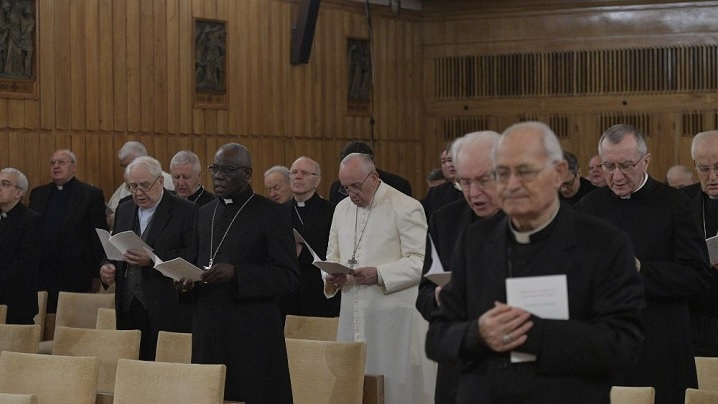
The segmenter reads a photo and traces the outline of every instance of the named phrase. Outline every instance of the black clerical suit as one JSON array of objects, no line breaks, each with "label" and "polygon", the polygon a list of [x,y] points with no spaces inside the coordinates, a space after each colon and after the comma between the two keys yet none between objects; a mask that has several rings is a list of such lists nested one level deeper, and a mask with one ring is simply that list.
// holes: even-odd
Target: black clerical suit
[{"label": "black clerical suit", "polygon": [[[410,183],[405,179],[397,175],[378,169],[377,172],[381,181],[405,194],[405,195],[412,196],[412,189]],[[340,183],[337,179],[331,185],[330,189],[329,200],[336,205],[347,196],[339,192]]]},{"label": "black clerical suit", "polygon": [[[691,329],[695,356],[710,357],[718,357],[718,271],[714,269],[709,284],[709,289],[703,292],[689,297],[689,308],[692,325]],[[699,212],[699,225],[703,231],[705,239],[718,235],[718,199],[712,199],[702,191],[701,184],[697,183],[680,189],[690,197],[693,210]]]},{"label": "black clerical suit", "polygon": [[559,197],[563,200],[567,201],[570,205],[574,206],[586,195],[592,191],[598,188],[594,185],[588,180],[582,177],[578,177],[577,179],[580,183],[578,191],[573,196],[569,197],[564,197],[559,191]]},{"label": "black clerical suit", "polygon": [[104,256],[104,251],[94,228],[107,229],[106,210],[103,193],[100,189],[80,181],[73,177],[58,190],[54,182],[34,188],[30,194],[29,208],[39,213],[43,216],[39,270],[39,289],[48,291],[47,312],[52,313],[56,312],[57,300],[59,291],[78,292],[90,292],[93,278],[98,278],[98,268]]},{"label": "black clerical suit", "polygon": [[647,305],[641,316],[645,334],[645,343],[638,363],[617,380],[617,384],[633,386],[652,386],[656,388],[656,404],[683,402],[686,387],[697,388],[697,382],[687,301],[688,296],[705,290],[707,280],[710,276],[707,250],[703,232],[699,227],[698,210],[691,204],[685,193],[648,177],[646,184],[627,199],[620,198],[608,187],[603,187],[588,194],[578,203],[577,208],[612,223],[630,235],[636,256],[640,262],[640,274],[645,285]]},{"label": "black clerical suit", "polygon": [[[459,242],[453,256],[451,282],[442,289],[440,308],[434,312],[427,337],[427,355],[438,362],[452,361],[463,365],[456,403],[584,403],[608,403],[613,374],[618,369],[633,364],[639,353],[642,337],[638,312],[645,304],[641,281],[635,270],[634,257],[628,237],[614,227],[587,215],[572,210],[568,204],[562,204],[556,217],[543,229],[531,235],[529,244],[519,244],[510,229],[507,216],[498,216],[470,225]],[[506,302],[506,278],[511,277],[541,276],[565,274],[567,278],[569,320],[551,320],[532,317],[533,325],[520,351],[537,355],[536,362],[510,363],[510,354],[492,351],[478,337],[478,318],[494,306],[495,301]]]},{"label": "black clerical suit", "polygon": [[214,200],[215,198],[214,194],[208,191],[204,187],[200,185],[197,191],[191,195],[186,198],[193,202],[198,206],[202,206]]},{"label": "black clerical suit", "polygon": [[[191,307],[180,303],[172,280],[153,268],[154,264],[146,267],[138,267],[122,261],[113,261],[117,270],[115,276],[117,329],[140,328],[142,335],[140,359],[154,361],[158,331],[191,332]],[[135,231],[153,249],[153,253],[164,261],[180,257],[190,262],[195,262],[197,254],[194,243],[196,238],[194,226],[196,221],[197,205],[163,190],[163,194],[143,234],[139,231],[138,208],[132,199],[119,204],[116,210],[113,232]],[[142,321],[142,316],[148,316],[147,321]]]},{"label": "black clerical suit", "polygon": [[199,252],[197,266],[207,266],[213,256],[213,263],[228,263],[234,265],[236,278],[227,283],[206,284],[196,283],[193,292],[195,304],[193,322],[192,363],[226,364],[225,400],[242,401],[251,404],[291,403],[292,399],[283,326],[279,306],[279,297],[297,289],[299,282],[299,271],[291,223],[287,218],[286,207],[254,193],[249,187],[229,204],[219,198],[199,209],[197,229]]},{"label": "black clerical suit", "polygon": [[[340,309],[340,293],[328,300],[324,294],[324,283],[321,276],[321,270],[312,264],[314,260],[308,249],[304,245],[298,258],[300,269],[300,283],[298,289],[286,296],[282,297],[282,307],[283,315],[289,314],[303,316],[326,317],[338,317]],[[321,259],[325,261],[329,234],[335,205],[316,194],[300,204],[293,198],[284,204],[291,212],[293,226],[303,237]]]},{"label": "black clerical suit", "polygon": [[445,183],[429,189],[425,198],[421,202],[425,212],[427,219],[430,219],[432,213],[458,200],[465,200],[461,190],[457,188],[453,182],[447,182]]},{"label": "black clerical suit", "polygon": [[11,324],[33,324],[33,318],[38,312],[38,257],[41,226],[41,216],[21,203],[17,203],[12,209],[4,213],[0,220],[0,304],[7,305],[7,314],[6,323]]}]

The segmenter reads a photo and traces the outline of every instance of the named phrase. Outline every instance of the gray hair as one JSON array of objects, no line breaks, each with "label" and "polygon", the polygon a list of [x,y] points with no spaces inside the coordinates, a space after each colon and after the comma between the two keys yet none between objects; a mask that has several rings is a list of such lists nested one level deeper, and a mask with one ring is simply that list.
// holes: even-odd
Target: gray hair
[{"label": "gray hair", "polygon": [[[454,164],[456,167],[458,156],[463,149],[479,147],[485,145],[491,150],[499,140],[500,136],[497,132],[491,131],[480,131],[478,132],[472,132],[454,140],[451,145],[450,154]],[[489,158],[492,158],[491,153]]]},{"label": "gray hair", "polygon": [[76,163],[77,161],[76,155],[69,149],[60,149],[55,152],[55,153],[59,153],[66,154],[70,159],[72,163]]},{"label": "gray hair", "polygon": [[505,130],[496,144],[492,156],[495,160],[497,149],[504,139],[515,132],[523,130],[529,130],[537,132],[541,134],[545,156],[552,162],[558,162],[563,160],[563,152],[558,138],[548,125],[537,121],[529,121],[514,124]]},{"label": "gray hair", "polygon": [[16,176],[17,187],[24,192],[28,189],[28,181],[26,176],[20,171],[11,167],[0,170],[0,173],[5,174],[11,174]]},{"label": "gray hair", "polygon": [[691,149],[691,157],[695,160],[698,149],[701,144],[704,144],[710,141],[718,141],[718,130],[708,131],[699,133],[694,136],[692,140]]},{"label": "gray hair", "polygon": [[368,175],[376,171],[375,162],[374,164],[373,156],[368,154],[362,153],[351,153],[341,160],[340,167],[346,166],[350,161],[355,160],[359,160],[361,163],[361,168],[364,174]]},{"label": "gray hair", "polygon": [[129,174],[136,166],[141,165],[147,168],[148,171],[152,176],[157,177],[162,175],[162,170],[161,165],[159,161],[149,156],[140,156],[131,162],[127,167],[125,171],[125,176],[128,176]]},{"label": "gray hair", "polygon": [[288,182],[290,177],[289,173],[289,169],[285,166],[276,165],[267,170],[264,174],[264,178],[265,177],[274,173],[280,173]]},{"label": "gray hair", "polygon": [[144,145],[137,141],[127,141],[118,152],[118,159],[123,160],[131,155],[135,157],[146,156],[148,155],[147,151]]},{"label": "gray hair", "polygon": [[321,169],[320,164],[316,161],[306,156],[301,156],[296,159],[292,165],[292,166],[298,161],[303,159],[308,161],[309,162],[313,165],[314,165],[314,169],[316,172],[317,176],[321,177]]},{"label": "gray hair", "polygon": [[192,165],[192,169],[194,173],[200,173],[201,169],[201,165],[198,156],[194,153],[190,151],[186,150],[181,150],[175,154],[171,160],[170,165],[170,170],[179,165]]},{"label": "gray hair", "polygon": [[617,144],[623,140],[627,135],[632,135],[636,141],[638,151],[641,155],[645,155],[649,152],[645,141],[644,136],[636,127],[626,124],[618,124],[612,126],[605,131],[603,133],[599,140],[598,147],[599,155],[601,154],[603,141],[607,140],[612,144]]}]

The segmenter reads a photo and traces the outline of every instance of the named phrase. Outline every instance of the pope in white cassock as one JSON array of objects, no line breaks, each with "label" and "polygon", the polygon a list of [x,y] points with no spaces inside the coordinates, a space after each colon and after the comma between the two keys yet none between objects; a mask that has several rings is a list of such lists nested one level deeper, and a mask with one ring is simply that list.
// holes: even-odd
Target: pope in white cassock
[{"label": "pope in white cassock", "polygon": [[385,400],[386,404],[427,403],[432,402],[435,378],[435,364],[427,359],[424,352],[424,341],[428,325],[414,308],[423,264],[427,226],[423,208],[418,201],[381,182],[371,156],[354,152],[342,160],[339,171],[340,191],[350,196],[340,202],[335,209],[329,237],[327,260],[341,263],[353,269],[353,275],[325,275],[324,293],[329,298],[342,291],[338,341],[364,341],[367,345],[366,373],[384,375]]}]

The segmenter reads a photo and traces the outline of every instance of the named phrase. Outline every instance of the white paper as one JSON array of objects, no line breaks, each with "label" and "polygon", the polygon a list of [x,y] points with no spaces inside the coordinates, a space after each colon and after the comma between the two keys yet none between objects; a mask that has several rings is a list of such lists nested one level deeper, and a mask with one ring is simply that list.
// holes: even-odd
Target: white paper
[{"label": "white paper", "polygon": [[157,262],[154,267],[165,276],[177,281],[183,278],[186,279],[190,279],[194,281],[201,281],[201,276],[204,271],[180,257],[167,261],[162,261],[157,257]]},{"label": "white paper", "polygon": [[324,261],[320,258],[306,241],[296,229],[293,229],[296,243],[300,243],[305,245],[312,255],[313,259],[313,265],[327,273],[332,274],[352,274],[352,269],[341,264],[336,262],[328,261]]},{"label": "white paper", "polygon": [[[107,258],[113,260],[121,260],[125,259],[122,255],[129,249],[147,249],[152,250],[138,235],[131,231],[127,231],[110,236],[109,232],[103,229],[95,228],[96,231],[105,251]],[[110,246],[115,248],[107,248]]]},{"label": "white paper", "polygon": [[442,287],[449,283],[451,276],[451,272],[445,272],[432,239],[429,234],[429,241],[431,248],[431,253],[432,265],[424,276],[425,277],[437,285]]},{"label": "white paper", "polygon": [[[506,279],[507,304],[523,309],[541,318],[565,320],[569,319],[567,285],[566,275],[553,275],[549,276],[523,277]],[[535,355],[515,351],[511,351],[511,362],[524,362],[537,360]]]},{"label": "white paper", "polygon": [[706,242],[709,254],[710,261],[711,265],[715,265],[718,261],[718,235],[706,239]]},{"label": "white paper", "polygon": [[451,272],[444,272],[440,273],[428,273],[424,275],[424,276],[432,282],[439,286],[443,287],[450,282],[451,278]]},{"label": "white paper", "polygon": [[96,232],[100,240],[106,255],[107,259],[117,261],[122,261],[124,258],[122,254],[109,240],[111,236],[109,232],[103,229],[95,228]]}]

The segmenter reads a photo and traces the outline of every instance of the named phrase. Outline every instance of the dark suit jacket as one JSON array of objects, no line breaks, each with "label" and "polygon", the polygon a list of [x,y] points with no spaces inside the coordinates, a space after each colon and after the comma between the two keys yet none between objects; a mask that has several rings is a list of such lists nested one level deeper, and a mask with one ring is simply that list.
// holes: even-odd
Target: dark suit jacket
[{"label": "dark suit jacket", "polygon": [[[59,278],[61,283],[58,287],[59,291],[82,292],[89,292],[92,284],[92,279],[99,277],[98,269],[104,257],[104,252],[96,232],[95,228],[108,229],[105,213],[106,208],[103,193],[100,189],[72,178],[74,188],[65,215],[60,240],[61,257],[63,264]],[[31,191],[29,208],[43,215],[45,211],[54,184],[50,183],[35,188]]]},{"label": "dark suit jacket", "polygon": [[41,227],[41,216],[19,202],[0,223],[0,304],[8,305],[7,318],[7,324],[32,324],[33,318],[38,311],[38,299],[37,295],[38,287],[38,249]]},{"label": "dark suit jacket", "polygon": [[[392,187],[409,196],[412,196],[412,189],[410,183],[405,179],[397,175],[381,170],[377,168],[377,172],[381,180]],[[337,180],[331,184],[329,199],[333,204],[337,204],[347,196],[339,193],[340,182]]]},{"label": "dark suit jacket", "polygon": [[514,403],[608,403],[612,377],[617,369],[632,365],[638,357],[642,339],[638,314],[645,304],[641,281],[636,271],[630,240],[623,232],[599,220],[572,210],[568,204],[562,204],[557,216],[549,226],[531,236],[532,242],[541,247],[523,276],[540,276],[562,274],[567,276],[569,320],[548,320],[532,316],[533,325],[520,351],[537,354],[537,361],[517,364],[509,363],[509,353],[498,353],[488,348],[478,339],[478,318],[498,301],[506,302],[506,284],[510,252],[516,245],[505,216],[499,216],[468,226],[454,253],[451,282],[442,290],[440,309],[434,313],[427,336],[427,355],[434,360],[459,362],[465,365],[459,385],[457,402]]},{"label": "dark suit jacket", "polygon": [[454,184],[450,182],[445,183],[429,189],[425,198],[421,202],[428,220],[433,213],[445,206],[446,206],[458,200],[465,200],[462,191],[456,188]]},{"label": "dark suit jacket", "polygon": [[[154,214],[145,241],[157,256],[164,261],[180,257],[192,263],[196,261],[195,228],[197,206],[192,202],[175,196],[165,190]],[[142,277],[142,288],[152,331],[155,335],[160,331],[191,332],[191,314],[189,308],[185,306],[180,307],[177,294],[172,280],[151,267],[143,267],[141,271]],[[116,212],[113,233],[135,230],[138,209],[133,200],[128,200],[118,205]],[[125,273],[128,264],[124,261],[114,262],[117,269],[115,278],[116,284],[116,309],[118,314],[124,303]],[[127,329],[127,324],[117,323],[117,329]],[[122,317],[118,316],[118,322]]]}]

